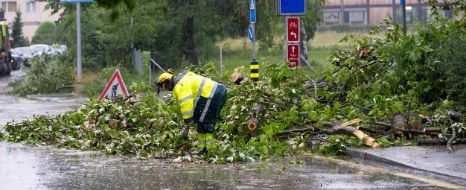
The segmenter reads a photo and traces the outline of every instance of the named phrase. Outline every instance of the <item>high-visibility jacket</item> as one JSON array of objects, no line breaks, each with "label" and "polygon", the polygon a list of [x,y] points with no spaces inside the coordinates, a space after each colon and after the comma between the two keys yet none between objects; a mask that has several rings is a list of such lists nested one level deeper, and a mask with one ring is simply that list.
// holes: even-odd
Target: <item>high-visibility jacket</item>
[{"label": "high-visibility jacket", "polygon": [[[174,79],[174,85],[173,94],[179,105],[180,105],[183,119],[187,122],[192,121],[194,113],[198,100],[201,98],[213,99],[212,98],[218,85],[218,83],[210,79],[196,74],[192,72],[185,72],[181,74],[181,75]],[[206,113],[202,113],[201,117]],[[194,119],[199,119],[198,117]],[[206,105],[207,107],[210,105]]]}]

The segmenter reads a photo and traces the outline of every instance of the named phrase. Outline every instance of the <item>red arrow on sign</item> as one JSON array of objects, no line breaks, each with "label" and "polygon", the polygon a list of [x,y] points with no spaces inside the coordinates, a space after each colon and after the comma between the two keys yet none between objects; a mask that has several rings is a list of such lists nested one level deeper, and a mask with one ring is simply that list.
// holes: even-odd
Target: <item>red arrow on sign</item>
[{"label": "red arrow on sign", "polygon": [[119,70],[117,68],[108,82],[106,86],[103,91],[99,97],[99,100],[101,100],[108,97],[116,96],[117,94],[121,94],[125,97],[128,97],[128,92],[125,85],[122,77]]},{"label": "red arrow on sign", "polygon": [[288,44],[287,49],[288,51],[287,56],[289,63],[290,61],[289,67],[295,67],[299,66],[299,45],[297,44]]},{"label": "red arrow on sign", "polygon": [[299,42],[299,32],[300,26],[299,17],[288,17],[287,20],[287,38],[288,42]]}]

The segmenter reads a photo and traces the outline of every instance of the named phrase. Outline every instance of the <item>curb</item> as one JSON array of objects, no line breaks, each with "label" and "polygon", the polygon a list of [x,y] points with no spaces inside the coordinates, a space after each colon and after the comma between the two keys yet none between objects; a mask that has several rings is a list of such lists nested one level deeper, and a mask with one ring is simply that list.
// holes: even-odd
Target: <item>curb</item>
[{"label": "curb", "polygon": [[372,154],[360,149],[351,148],[347,148],[347,153],[350,157],[377,162],[396,166],[399,166],[422,171],[431,172],[437,174],[455,178],[466,180],[466,176],[462,173],[446,170],[433,170],[425,169],[406,164],[389,159],[373,154]]},{"label": "curb", "polygon": [[363,150],[351,148],[347,148],[347,154],[352,157],[361,159],[366,160],[383,163],[386,164],[398,166],[407,167],[415,169],[417,169],[417,168],[398,162],[382,157],[372,154],[368,153]]}]

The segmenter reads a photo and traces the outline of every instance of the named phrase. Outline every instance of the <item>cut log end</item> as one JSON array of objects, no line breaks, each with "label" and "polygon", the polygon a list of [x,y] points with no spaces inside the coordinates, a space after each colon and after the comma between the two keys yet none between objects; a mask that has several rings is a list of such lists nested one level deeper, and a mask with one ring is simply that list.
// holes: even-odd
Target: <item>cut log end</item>
[{"label": "cut log end", "polygon": [[231,81],[233,84],[237,84],[238,86],[244,79],[244,78],[241,72],[237,70],[235,70],[231,75]]},{"label": "cut log end", "polygon": [[259,120],[256,118],[251,118],[247,120],[246,125],[247,128],[249,132],[254,132],[257,128],[259,124]]}]

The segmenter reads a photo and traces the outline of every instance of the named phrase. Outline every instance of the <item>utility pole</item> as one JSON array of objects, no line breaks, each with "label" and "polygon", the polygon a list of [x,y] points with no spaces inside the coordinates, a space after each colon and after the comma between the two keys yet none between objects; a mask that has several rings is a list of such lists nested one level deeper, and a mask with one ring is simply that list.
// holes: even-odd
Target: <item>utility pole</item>
[{"label": "utility pole", "polygon": [[77,75],[76,79],[77,84],[80,84],[82,79],[82,68],[81,61],[82,63],[81,46],[81,14],[80,16],[81,10],[81,3],[91,3],[94,1],[92,0],[61,0],[58,2],[63,3],[76,3],[76,22],[77,26],[76,30],[77,34]]},{"label": "utility pole", "polygon": [[81,55],[81,23],[80,14],[81,6],[80,2],[77,2],[76,5],[76,13],[77,31],[77,83],[79,84],[81,83],[82,75]]}]

